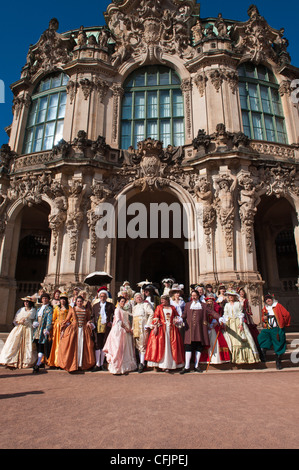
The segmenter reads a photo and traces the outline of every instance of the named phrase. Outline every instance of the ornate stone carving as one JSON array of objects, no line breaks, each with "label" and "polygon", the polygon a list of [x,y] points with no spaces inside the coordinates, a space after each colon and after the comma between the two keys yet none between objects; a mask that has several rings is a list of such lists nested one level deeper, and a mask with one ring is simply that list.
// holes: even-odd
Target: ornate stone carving
[{"label": "ornate stone carving", "polygon": [[67,38],[57,33],[59,25],[57,18],[53,18],[49,23],[49,27],[41,36],[38,42],[35,46],[31,46],[27,58],[27,63],[23,70],[25,76],[30,77],[35,74],[38,70],[42,70],[45,72],[49,72],[54,70],[58,64],[66,64],[72,59],[71,52],[75,44],[73,38]]},{"label": "ornate stone carving", "polygon": [[245,235],[246,241],[246,246],[249,253],[253,252],[253,236],[254,218],[257,211],[257,205],[259,204],[260,200],[257,190],[254,185],[252,178],[248,175],[242,175],[239,179],[240,190],[238,204],[239,202],[239,211],[241,222],[242,230]]},{"label": "ornate stone carving", "polygon": [[114,4],[112,8],[108,9],[108,25],[116,40],[115,52],[112,56],[112,62],[114,66],[117,66],[132,56],[142,64],[157,63],[163,63],[162,56],[164,52],[172,53],[177,53],[180,57],[191,58],[195,52],[189,43],[190,39],[191,28],[194,23],[192,15],[192,8],[189,2],[177,7],[176,2],[169,1],[167,9],[163,9],[160,0],[141,0],[140,5],[134,8],[126,7],[122,3]]},{"label": "ornate stone carving", "polygon": [[115,142],[117,140],[118,120],[119,116],[120,100],[124,93],[124,92],[123,88],[119,85],[117,84],[113,84],[111,88],[113,95],[113,115],[112,134],[112,138]]},{"label": "ornate stone carving", "polygon": [[205,93],[206,83],[208,79],[204,72],[198,72],[195,77],[194,80],[195,83],[199,91],[201,97],[204,96]]},{"label": "ornate stone carving", "polygon": [[214,226],[216,218],[216,213],[215,209],[213,205],[213,195],[211,183],[205,177],[201,177],[197,183],[194,189],[195,196],[198,202],[200,202],[203,206],[203,226],[206,239],[207,252],[211,253],[211,241],[212,230]]},{"label": "ornate stone carving", "polygon": [[218,93],[220,89],[224,79],[223,73],[217,69],[213,69],[208,72],[209,80],[210,78],[211,82],[215,88],[217,93]]},{"label": "ornate stone carving", "polygon": [[192,124],[191,115],[191,96],[192,84],[190,79],[184,79],[183,81],[182,79],[181,89],[184,95],[185,109],[186,126],[187,130],[187,135],[190,139],[191,135]]},{"label": "ornate stone carving", "polygon": [[223,174],[215,179],[214,183],[216,192],[215,193],[215,201],[214,206],[217,212],[218,218],[219,220],[225,235],[226,246],[227,250],[227,254],[231,257],[233,253],[233,244],[234,222],[235,217],[234,208],[234,194],[237,184],[237,178],[233,175]]},{"label": "ornate stone carving", "polygon": [[87,223],[89,228],[91,245],[90,250],[91,256],[96,256],[97,239],[98,241],[97,236],[95,230],[96,225],[101,216],[98,215],[96,210],[100,204],[104,202],[108,197],[112,195],[111,191],[107,189],[107,188],[102,181],[95,181],[91,187],[91,194],[89,198],[90,202],[90,208],[87,212]]},{"label": "ornate stone carving", "polygon": [[64,188],[59,182],[53,181],[49,192],[51,195],[53,200],[53,204],[48,218],[49,226],[52,231],[53,243],[53,255],[56,256],[57,250],[57,245],[58,237],[62,227],[63,227],[67,217],[67,212],[68,204],[67,199]]},{"label": "ornate stone carving", "polygon": [[76,94],[79,87],[79,85],[77,81],[69,80],[67,85],[66,87],[66,91],[67,93],[70,97],[70,104],[72,104],[74,100]]},{"label": "ornate stone carving", "polygon": [[28,93],[23,94],[25,95],[15,97],[14,96],[12,109],[16,119],[18,118],[20,113],[24,106],[28,108],[30,106],[31,102],[31,98]]},{"label": "ornate stone carving", "polygon": [[38,204],[42,202],[42,196],[50,191],[50,187],[52,179],[51,172],[44,172],[42,173],[27,173],[23,176],[19,178],[15,176],[10,179],[10,186],[8,190],[8,196],[10,200],[15,200],[21,198],[23,204],[30,207],[34,204]]},{"label": "ornate stone carving", "polygon": [[9,145],[7,144],[3,144],[0,149],[0,176],[8,173],[13,159],[16,155],[16,153],[12,151]]},{"label": "ornate stone carving", "polygon": [[248,10],[249,20],[244,23],[238,23],[233,26],[230,32],[230,36],[234,43],[234,48],[235,52],[240,53],[244,62],[249,60],[256,64],[260,64],[263,61],[270,59],[282,64],[289,61],[289,57],[286,51],[287,41],[283,36],[283,30],[278,31],[270,27],[264,18],[260,15],[256,5],[251,5]]},{"label": "ornate stone carving", "polygon": [[218,14],[218,19],[216,20],[215,25],[216,28],[218,33],[218,37],[228,37],[228,30],[227,25],[224,20],[221,13]]},{"label": "ornate stone carving", "polygon": [[74,178],[70,183],[67,189],[68,204],[68,208],[66,220],[66,225],[67,231],[69,235],[70,245],[70,259],[74,261],[76,259],[77,247],[79,237],[79,233],[82,225],[83,219],[83,214],[82,203],[83,199],[86,189],[86,185],[83,184],[81,180]]}]

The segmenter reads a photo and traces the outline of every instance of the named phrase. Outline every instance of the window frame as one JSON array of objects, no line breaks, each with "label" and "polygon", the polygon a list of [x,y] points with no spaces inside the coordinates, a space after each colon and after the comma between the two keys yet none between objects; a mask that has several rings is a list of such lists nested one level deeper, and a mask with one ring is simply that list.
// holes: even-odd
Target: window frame
[{"label": "window frame", "polygon": [[[24,155],[51,150],[55,144],[55,139],[59,125],[63,125],[65,117],[65,111],[64,109],[63,117],[59,117],[59,111],[62,103],[65,109],[66,105],[67,97],[66,86],[69,79],[68,75],[63,72],[60,72],[43,77],[36,86],[31,98],[31,104],[29,109],[23,143],[23,147],[22,151]],[[49,148],[44,148],[45,141],[47,137],[46,131],[47,127],[54,122],[54,127],[53,134],[50,135],[53,141],[53,145]],[[51,98],[55,95],[59,95],[55,107],[55,117],[48,120],[49,109],[53,106],[50,106]],[[41,91],[40,89],[47,80],[50,80],[50,87]],[[38,117],[41,110],[45,112],[45,117],[38,123]],[[52,86],[54,80],[61,76],[59,86]],[[38,140],[41,140],[41,144],[39,150],[35,150],[35,146]],[[45,108],[41,108],[42,100],[47,97],[46,106]],[[36,139],[37,133],[41,130],[41,139]],[[27,139],[31,132],[32,133],[31,138]],[[33,109],[37,102],[36,108],[33,113]],[[30,123],[33,116],[34,120]]]},{"label": "window frame", "polygon": [[[243,130],[246,135],[251,139],[283,144],[288,145],[288,138],[286,130],[285,119],[281,100],[279,94],[279,86],[273,73],[269,68],[264,65],[260,65],[256,66],[247,62],[238,67],[239,81],[239,91]],[[256,101],[258,105],[258,109],[253,109],[251,101],[254,97],[250,95],[250,85],[256,90]],[[247,76],[245,69],[249,66],[252,67],[254,77]],[[256,127],[253,120],[258,116],[262,127]],[[259,69],[260,71],[263,66],[265,80],[259,77]],[[264,87],[267,89],[267,101],[262,95]],[[273,100],[273,92],[277,93],[278,101]],[[257,136],[257,129],[260,129],[262,139]],[[268,111],[264,110],[264,101],[269,107]],[[246,114],[248,121],[248,125],[245,123],[244,114]],[[273,134],[274,139],[268,138],[271,131]],[[272,123],[271,128],[267,126],[267,121]],[[240,90],[244,85],[245,95]],[[243,103],[246,98],[246,109]],[[280,130],[279,131],[278,123],[280,123]]]},{"label": "window frame", "polygon": [[[178,74],[172,68],[158,65],[139,68],[129,75],[123,86],[124,90],[124,95],[122,99],[121,107],[120,126],[120,148],[126,149],[131,146],[137,148],[137,142],[150,137],[159,140],[163,141],[163,136],[162,127],[163,123],[168,123],[170,130],[169,134],[170,138],[165,147],[170,144],[176,146],[175,143],[176,136],[182,142],[177,145],[183,145],[185,138],[184,97],[181,88],[181,80]],[[162,110],[162,103],[161,99],[164,91],[168,91],[169,101],[169,111],[168,115],[164,116]],[[138,93],[142,94],[144,101],[142,117],[136,117],[136,101]],[[156,97],[156,113],[154,117],[149,115],[150,106],[149,101],[150,93],[154,93]],[[124,117],[124,101],[129,95],[131,98],[126,110],[130,112],[130,117]],[[161,84],[161,74],[165,74],[167,70],[168,74],[168,84]],[[143,133],[142,137],[136,133],[136,127],[139,123],[143,126]],[[150,135],[148,131],[149,125],[156,125],[156,134]],[[156,84],[148,83],[148,75],[152,76],[156,73]],[[144,83],[136,85],[135,80],[144,74]],[[175,123],[178,122],[182,127],[182,132],[175,132]],[[174,108],[176,104],[181,109],[181,113],[174,115]],[[175,91],[179,91],[180,100],[175,104]],[[126,134],[124,132],[125,126],[130,129],[130,133]],[[130,144],[124,144],[126,139]]]}]

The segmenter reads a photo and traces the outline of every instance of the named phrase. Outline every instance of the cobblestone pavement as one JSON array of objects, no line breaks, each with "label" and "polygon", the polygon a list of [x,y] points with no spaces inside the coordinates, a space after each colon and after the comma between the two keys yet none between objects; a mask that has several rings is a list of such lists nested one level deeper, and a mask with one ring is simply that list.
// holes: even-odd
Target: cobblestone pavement
[{"label": "cobblestone pavement", "polygon": [[293,449],[297,449],[299,445],[297,426],[299,415],[298,401],[299,395],[299,368],[287,369],[280,371],[273,369],[250,371],[233,371],[194,373],[183,375],[149,371],[142,374],[132,373],[126,376],[114,376],[107,372],[70,374],[60,370],[45,370],[36,375],[30,370],[10,370],[0,367],[0,399],[1,449]]}]

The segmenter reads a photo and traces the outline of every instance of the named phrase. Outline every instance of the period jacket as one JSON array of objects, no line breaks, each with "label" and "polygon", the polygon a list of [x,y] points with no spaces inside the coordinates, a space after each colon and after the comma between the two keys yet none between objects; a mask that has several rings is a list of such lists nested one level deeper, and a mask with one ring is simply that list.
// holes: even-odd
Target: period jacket
[{"label": "period jacket", "polygon": [[[33,328],[33,342],[36,338],[40,344],[45,344],[47,338],[44,334],[44,330],[48,330],[50,333],[52,329],[52,325],[53,307],[49,303],[44,309],[42,314],[42,318],[39,326],[35,328]],[[42,307],[41,305],[37,310],[33,322],[38,322],[39,313]]]},{"label": "period jacket", "polygon": [[[106,315],[106,323],[101,325],[101,318],[100,314],[101,308],[101,302],[97,302],[92,306],[91,321],[95,327],[93,331],[93,337],[95,345],[95,349],[98,350],[102,349],[106,341],[111,329],[115,307],[113,303],[106,301],[105,309]],[[107,324],[111,323],[110,326]]]},{"label": "period jacket", "polygon": [[203,346],[209,347],[210,344],[208,332],[208,322],[207,307],[205,303],[201,303],[201,309],[191,309],[192,301],[186,303],[186,305],[184,310],[183,317],[185,324],[185,333],[184,344],[191,344],[191,342],[201,342]]},{"label": "period jacket", "polygon": [[[291,321],[291,317],[289,312],[279,303],[278,302],[274,302],[272,306],[272,307],[278,327],[282,329],[283,328],[290,326]],[[266,307],[265,306],[262,310],[262,319],[263,327],[265,328],[269,328],[267,316],[268,312]]]},{"label": "period jacket", "polygon": [[[165,349],[166,323],[162,305],[160,305],[156,308],[152,322],[152,327],[158,326],[158,332],[156,336],[153,329],[150,334],[146,349],[145,360],[155,363],[160,363],[164,355]],[[175,319],[179,316],[174,306],[168,306],[172,311],[170,318],[170,339],[172,356],[176,364],[184,364],[184,348],[182,339],[179,330],[175,324]]]}]

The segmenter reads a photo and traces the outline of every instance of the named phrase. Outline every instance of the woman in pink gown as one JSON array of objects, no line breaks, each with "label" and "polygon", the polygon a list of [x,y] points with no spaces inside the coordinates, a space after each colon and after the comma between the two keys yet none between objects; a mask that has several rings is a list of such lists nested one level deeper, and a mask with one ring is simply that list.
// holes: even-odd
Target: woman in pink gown
[{"label": "woman in pink gown", "polygon": [[108,365],[108,371],[115,375],[126,374],[129,372],[136,370],[137,366],[136,358],[133,346],[133,333],[129,319],[128,311],[124,310],[124,308],[126,301],[125,297],[118,297],[118,305],[114,313],[113,324],[103,349],[106,354],[106,358]]}]

